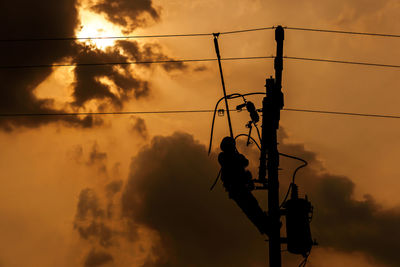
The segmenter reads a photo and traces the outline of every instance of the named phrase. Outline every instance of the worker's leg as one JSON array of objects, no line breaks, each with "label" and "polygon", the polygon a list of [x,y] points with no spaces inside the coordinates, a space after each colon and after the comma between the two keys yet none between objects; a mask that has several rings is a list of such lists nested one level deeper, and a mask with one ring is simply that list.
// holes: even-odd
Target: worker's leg
[{"label": "worker's leg", "polygon": [[243,192],[238,192],[234,194],[231,194],[231,198],[233,199],[246,215],[250,220],[258,229],[262,234],[267,234],[268,230],[268,217],[264,211],[260,207],[256,198],[252,195],[250,191],[241,191]]}]

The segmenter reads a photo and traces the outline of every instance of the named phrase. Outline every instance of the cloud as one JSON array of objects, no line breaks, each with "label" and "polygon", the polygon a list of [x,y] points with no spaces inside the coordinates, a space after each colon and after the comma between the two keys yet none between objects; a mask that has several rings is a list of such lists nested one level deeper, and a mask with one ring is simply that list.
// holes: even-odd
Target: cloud
[{"label": "cloud", "polygon": [[[133,41],[129,41],[119,40],[116,44],[128,55],[131,60],[138,61],[171,61],[175,58],[168,57],[163,51],[161,46],[157,43],[145,44],[141,47],[139,47],[138,43]],[[175,70],[187,70],[187,65],[182,62],[167,62],[169,63],[164,63],[160,66],[167,72]],[[152,66],[149,64],[145,64],[142,66],[148,67]]]},{"label": "cloud", "polygon": [[111,197],[115,195],[116,193],[120,192],[121,188],[122,188],[123,182],[122,180],[115,180],[106,185],[106,191],[108,196]]},{"label": "cloud", "polygon": [[96,267],[101,266],[105,264],[113,261],[113,257],[109,254],[107,252],[91,250],[87,256],[86,261],[85,259],[84,266],[87,267]]},{"label": "cloud", "polygon": [[[107,205],[99,199],[98,193],[94,190],[89,188],[85,188],[80,192],[74,223],[74,229],[78,232],[80,237],[88,242],[93,249],[99,246],[103,248],[103,249],[108,248],[115,244],[115,240],[117,233],[116,229],[114,229],[109,219],[112,217],[112,194],[108,195]],[[114,194],[119,193],[118,183],[113,184],[111,183],[105,187]]]},{"label": "cloud", "polygon": [[90,217],[94,219],[100,218],[104,217],[104,212],[100,207],[98,198],[94,191],[88,188],[82,190],[79,196],[79,199],[77,209],[76,218],[81,221],[83,221]]},{"label": "cloud", "polygon": [[400,235],[398,230],[400,223],[400,208],[387,210],[377,203],[372,196],[366,194],[362,200],[354,200],[354,183],[346,177],[341,177],[327,174],[323,174],[309,182],[314,184],[308,187],[312,188],[310,195],[313,200],[316,211],[314,226],[315,235],[320,241],[320,245],[331,247],[341,251],[350,252],[363,252],[364,254],[390,266],[397,266],[400,261],[400,257],[397,251],[397,246]]},{"label": "cloud", "polygon": [[[315,208],[314,218],[312,224],[312,230],[321,247],[326,247],[345,252],[360,252],[375,261],[391,266],[397,266],[400,261],[400,257],[397,252],[397,241],[400,237],[398,227],[400,224],[400,207],[390,209],[386,209],[377,203],[375,199],[370,195],[365,195],[362,200],[355,199],[354,193],[355,185],[349,177],[335,175],[327,172],[323,168],[315,153],[306,150],[303,145],[295,144],[285,144],[284,137],[280,146],[280,151],[306,158],[311,166],[300,171],[298,175],[297,181],[303,194],[307,193],[311,200]],[[285,161],[282,165],[285,169],[294,169],[294,162]]]},{"label": "cloud", "polygon": [[[122,213],[125,218],[140,225],[144,225],[158,232],[161,241],[152,249],[163,252],[160,257],[149,259],[144,266],[262,266],[266,264],[266,244],[256,230],[219,186],[216,192],[209,192],[209,188],[218,170],[215,155],[208,159],[205,146],[194,140],[192,136],[182,133],[177,133],[167,137],[155,137],[149,146],[143,149],[137,156],[132,159],[131,172],[122,195]],[[315,153],[308,151],[300,144],[285,144],[285,138],[281,138],[280,151],[307,159],[311,166],[299,172],[297,179],[302,194],[307,193],[315,208],[314,218],[312,224],[313,237],[317,239],[321,247],[332,248],[338,251],[362,253],[373,260],[391,266],[397,266],[400,261],[397,251],[397,242],[400,238],[398,228],[400,221],[399,209],[385,210],[370,195],[361,200],[354,199],[354,185],[349,178],[330,174],[325,171]],[[285,193],[291,173],[299,162],[282,158],[281,194]],[[240,147],[252,161],[258,161],[258,153],[252,149]]]},{"label": "cloud", "polygon": [[132,159],[131,172],[122,196],[122,209],[123,215],[136,223],[150,228],[158,232],[160,236],[160,244],[154,247],[155,251],[164,251],[165,257],[149,260],[145,266],[259,266],[265,265],[265,250],[267,244],[241,212],[220,188],[214,192],[209,191],[210,186],[218,172],[217,160],[208,158],[205,146],[194,140],[192,136],[182,133],[177,133],[168,137],[156,137],[152,140],[151,145],[140,152],[136,157]]},{"label": "cloud", "polygon": [[[79,66],[74,69],[75,81],[71,84],[65,84],[65,87],[72,87],[72,103],[64,102],[62,108],[54,108],[54,98],[39,99],[33,91],[54,72],[52,68],[1,69],[0,74],[2,85],[0,92],[0,113],[61,113],[71,110],[78,111],[87,108],[86,104],[96,102],[98,111],[112,108],[121,110],[125,102],[133,98],[137,99],[148,97],[150,90],[149,82],[139,77],[134,69],[128,64],[120,65],[90,66]],[[117,41],[115,45],[103,51],[91,45],[87,45],[73,41],[26,41],[22,42],[0,42],[0,55],[2,59],[2,65],[29,65],[63,63],[102,63],[117,62],[126,63],[133,60],[171,60],[164,53],[158,44],[146,44],[140,47],[137,42],[123,41]],[[70,37],[75,35],[75,31],[80,25],[77,8],[77,0],[45,1],[38,3],[26,0],[15,2],[10,2],[0,10],[0,20],[5,27],[0,27],[0,33],[4,39]],[[146,13],[155,19],[159,19],[159,14],[153,6],[151,1],[120,1],[100,1],[92,8],[96,11],[107,16],[112,22],[127,27],[133,27],[144,26],[141,15]],[[72,116],[40,116],[36,117],[1,117],[0,122],[0,129],[10,131],[21,126],[33,128],[49,123],[62,121],[66,126],[88,128],[102,124],[102,120],[91,116],[82,117]],[[182,70],[187,67],[181,63],[169,63],[161,65],[165,71]],[[153,67],[147,64],[147,68]]]},{"label": "cloud", "polygon": [[90,154],[89,152],[89,157],[87,163],[87,165],[91,166],[93,165],[98,166],[98,170],[103,173],[107,173],[107,168],[106,163],[107,157],[107,153],[103,152],[100,152],[99,149],[97,142],[95,142],[92,147]]},{"label": "cloud", "polygon": [[[0,33],[3,38],[34,38],[57,37],[73,36],[75,27],[78,23],[77,13],[75,0],[47,1],[35,2],[24,0],[16,2],[9,1],[0,9],[0,23],[5,27],[0,27]],[[53,72],[50,68],[34,69],[1,69],[0,78],[2,82],[0,93],[0,113],[43,113],[58,112],[50,107],[52,99],[37,99],[33,93],[35,88]],[[0,42],[0,55],[2,59],[2,65],[50,64],[61,61],[65,56],[73,54],[75,50],[73,41],[51,42]],[[90,127],[94,124],[93,118],[89,117],[82,119],[74,117],[19,118],[1,118],[0,127],[4,130],[12,130],[14,126],[36,127],[45,123],[62,120],[73,126]]]},{"label": "cloud", "polygon": [[143,139],[147,139],[148,137],[148,132],[145,120],[139,117],[131,116],[130,129],[131,131],[136,133],[140,135]]},{"label": "cloud", "polygon": [[93,11],[105,15],[107,19],[113,23],[123,26],[128,33],[138,27],[145,25],[147,21],[143,16],[145,14],[149,15],[153,20],[158,20],[160,15],[159,13],[153,5],[152,0],[140,0],[136,1],[120,0],[101,0],[91,7]]},{"label": "cloud", "polygon": [[[115,107],[122,108],[122,104],[132,96],[138,99],[147,96],[149,91],[149,87],[148,82],[136,77],[130,70],[129,65],[119,65],[119,67],[111,65],[103,66],[79,66],[75,68],[75,74],[76,80],[74,84],[74,100],[73,105],[80,107],[89,101],[94,99],[99,100],[107,100]],[[119,51],[118,43],[116,47],[110,47],[105,51],[91,47],[81,46],[74,60],[78,63],[109,62],[120,62],[125,63],[129,61],[129,57],[123,56]],[[102,82],[100,78],[105,78],[112,83],[110,84]],[[138,49],[135,53],[141,53]],[[114,92],[112,87],[116,87]]]}]

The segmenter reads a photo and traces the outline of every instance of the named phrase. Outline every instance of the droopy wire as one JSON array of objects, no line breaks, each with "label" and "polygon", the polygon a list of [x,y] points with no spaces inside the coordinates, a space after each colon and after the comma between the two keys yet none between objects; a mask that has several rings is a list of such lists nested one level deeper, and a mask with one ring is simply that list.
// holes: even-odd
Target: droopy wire
[{"label": "droopy wire", "polygon": [[292,177],[292,181],[289,186],[285,196],[281,204],[280,203],[280,208],[283,206],[287,199],[291,190],[292,186],[295,182],[295,177],[298,171],[302,168],[306,167],[308,164],[309,163],[305,160],[298,157],[293,156],[282,153],[278,153],[281,155],[288,158],[299,160],[299,161],[303,162],[303,164],[297,167],[294,172]]},{"label": "droopy wire", "polygon": [[[213,134],[214,130],[215,118],[218,107],[221,101],[225,99],[225,97],[221,97],[217,102],[215,106],[213,116],[211,129],[209,146],[208,153],[209,154],[210,154],[212,146]],[[244,98],[245,96],[254,95],[266,95],[266,93],[264,92],[253,92],[255,93],[251,93],[241,94],[237,93],[231,94],[226,96],[226,99],[230,100],[231,99],[239,98],[240,97]]]}]

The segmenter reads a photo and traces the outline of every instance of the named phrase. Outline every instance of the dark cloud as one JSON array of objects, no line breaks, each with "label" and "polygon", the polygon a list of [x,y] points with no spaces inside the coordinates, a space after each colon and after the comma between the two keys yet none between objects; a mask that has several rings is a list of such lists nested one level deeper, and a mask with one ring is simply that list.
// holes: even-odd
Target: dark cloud
[{"label": "dark cloud", "polygon": [[[76,80],[74,84],[74,91],[73,95],[75,100],[73,104],[78,107],[83,105],[92,99],[109,101],[114,107],[121,108],[124,101],[131,97],[140,98],[148,95],[149,89],[148,82],[142,80],[136,77],[129,70],[129,65],[119,65],[123,72],[119,71],[118,67],[111,65],[103,66],[79,66],[75,68],[75,74]],[[75,58],[76,63],[111,62],[128,62],[129,58],[120,54],[119,47],[110,47],[105,51],[91,47],[81,47]],[[106,78],[114,84],[112,85],[101,82],[100,78]],[[116,92],[113,92],[112,87],[115,86]],[[141,53],[137,49],[135,53]]]},{"label": "dark cloud", "polygon": [[77,224],[76,224],[75,228],[79,233],[80,237],[86,240],[90,240],[91,238],[96,239],[98,239],[98,243],[103,247],[109,247],[112,245],[112,241],[113,233],[110,227],[106,226],[105,224],[100,222],[92,221],[89,225],[85,226],[81,226]]},{"label": "dark cloud", "polygon": [[121,0],[99,0],[96,4],[92,6],[92,10],[98,13],[105,15],[107,19],[113,23],[118,24],[124,27],[127,32],[131,31],[137,28],[137,27],[144,26],[148,20],[142,15],[147,14],[154,20],[159,20],[159,12],[153,5],[152,0],[139,0],[135,1]]},{"label": "dark cloud", "polygon": [[312,197],[316,211],[314,223],[314,227],[315,237],[319,239],[321,246],[327,246],[341,251],[350,252],[361,252],[374,259],[389,266],[398,266],[400,262],[400,257],[398,253],[398,241],[400,237],[399,229],[400,223],[400,208],[386,210],[376,202],[372,196],[366,194],[362,200],[354,200],[354,184],[347,178],[324,174],[308,182],[313,183],[308,187],[312,190],[310,196]]},{"label": "dark cloud", "polygon": [[103,251],[99,251],[91,250],[87,256],[85,260],[84,265],[86,267],[96,267],[101,266],[107,263],[109,263],[113,261],[113,257],[108,253]]},{"label": "dark cloud", "polygon": [[[67,107],[76,111],[81,111],[89,101],[95,100],[100,111],[112,108],[121,109],[124,102],[131,98],[138,99],[149,95],[149,83],[135,75],[135,71],[128,65],[107,65],[103,66],[77,66],[74,71],[75,77],[73,84],[72,103],[65,102],[62,108],[58,109],[54,108],[54,99],[38,99],[34,93],[35,88],[48,78],[54,69],[48,68],[0,69],[0,78],[2,82],[0,93],[0,113],[63,113]],[[103,51],[92,46],[72,41],[25,41],[23,42],[0,42],[0,55],[2,59],[2,65],[47,65],[57,63],[100,63],[119,62],[126,63],[132,60],[166,60],[171,58],[163,54],[159,45],[147,44],[140,48],[136,42],[117,41],[115,46]],[[77,0],[44,1],[36,2],[22,0],[1,4],[0,15],[0,33],[3,39],[68,37],[75,36],[75,31],[80,25],[77,9]],[[92,9],[107,16],[112,22],[128,27],[136,27],[143,24],[142,14],[148,14],[155,19],[159,19],[159,14],[153,6],[151,1],[100,1]],[[91,116],[40,116],[36,117],[0,117],[0,129],[10,131],[18,127],[36,127],[52,122],[63,121],[67,126],[88,128],[102,124],[102,120]],[[163,68],[167,71],[186,68],[182,63],[163,64]]]},{"label": "dark cloud", "polygon": [[108,224],[107,218],[108,216],[108,210],[106,215],[106,209],[103,208],[95,191],[91,189],[87,188],[82,190],[80,194],[75,217],[74,223],[74,227],[78,232],[81,238],[88,241],[92,244],[101,246],[105,248],[110,247],[113,243],[113,238],[115,233],[112,228]]},{"label": "dark cloud", "polygon": [[114,219],[113,217],[116,212],[115,208],[114,197],[117,194],[121,191],[123,185],[123,181],[121,180],[114,180],[106,185],[105,188],[106,197],[108,198],[107,209],[107,215],[108,219],[112,220]]},{"label": "dark cloud", "polygon": [[204,65],[200,65],[202,66],[199,66],[195,68],[194,67],[194,71],[199,72],[205,71],[209,69]]},{"label": "dark cloud", "polygon": [[107,153],[101,152],[98,151],[98,147],[97,143],[95,143],[92,148],[92,152],[91,150],[89,157],[88,164],[91,165],[95,163],[100,161],[101,162],[107,159]]},{"label": "dark cloud", "polygon": [[99,200],[96,194],[93,190],[92,190],[88,188],[82,190],[79,196],[78,206],[77,207],[76,219],[82,221],[83,221],[90,217],[95,219],[104,217],[104,212],[105,211],[100,208]]},{"label": "dark cloud", "polygon": [[[149,259],[146,263],[145,267],[164,266],[262,266],[266,264],[266,244],[256,230],[218,185],[215,192],[209,192],[209,188],[218,170],[215,157],[207,158],[206,147],[193,140],[192,136],[180,132],[168,137],[155,137],[149,146],[143,149],[132,161],[131,172],[122,196],[122,211],[125,218],[155,230],[160,234],[161,242],[154,249],[155,253],[159,252],[162,257]],[[399,237],[400,213],[398,209],[384,210],[370,195],[361,200],[354,199],[354,185],[349,178],[330,174],[324,170],[315,153],[306,150],[302,144],[285,144],[285,138],[280,139],[280,151],[304,158],[310,163],[310,167],[300,171],[297,178],[301,194],[307,193],[316,209],[312,225],[313,237],[317,239],[321,247],[327,247],[346,252],[359,252],[376,261],[391,266],[398,266],[400,259],[397,252],[397,244]],[[292,173],[298,162],[282,158],[281,163],[281,194],[284,194]],[[241,151],[245,151],[250,160],[258,163],[258,152],[253,149],[241,147]],[[294,260],[285,256],[285,261]]]},{"label": "dark cloud", "polygon": [[107,184],[105,188],[107,193],[110,197],[114,196],[116,193],[120,192],[121,188],[122,188],[123,182],[122,180],[116,180]]},{"label": "dark cloud", "polygon": [[[355,185],[348,177],[335,175],[326,172],[323,168],[315,153],[306,150],[303,145],[295,144],[285,144],[285,139],[281,140],[280,150],[284,152],[305,158],[312,166],[304,169],[299,172],[297,180],[302,194],[307,193],[311,200],[315,208],[314,218],[312,224],[313,235],[317,240],[321,247],[328,247],[345,252],[360,252],[371,259],[390,266],[398,266],[400,262],[400,257],[397,251],[397,245],[400,235],[398,228],[400,224],[400,208],[386,209],[377,203],[375,199],[369,195],[365,195],[363,199],[359,200],[355,198],[354,193]],[[281,163],[287,174],[294,169],[297,163],[292,160],[285,160]]]},{"label": "dark cloud", "polygon": [[[74,93],[73,95],[75,100],[73,104],[78,107],[83,105],[89,101],[94,99],[109,102],[116,108],[121,109],[125,101],[133,97],[139,99],[148,96],[150,90],[149,83],[134,75],[134,72],[129,64],[122,64],[117,66],[113,65],[98,66],[94,67],[84,66],[78,66],[75,70],[76,79]],[[78,53],[75,57],[76,63],[111,62],[120,62],[124,63],[133,62],[145,62],[161,60],[174,60],[164,54],[161,47],[157,44],[145,44],[141,46],[135,41],[130,41],[118,40],[113,47],[109,47],[104,51],[93,47],[81,46]],[[184,70],[188,67],[181,62],[173,62],[171,63],[164,63],[161,65],[164,70],[168,72],[175,70]],[[113,83],[113,86],[100,80],[105,78]],[[140,67],[150,68],[153,64],[141,64]]]},{"label": "dark cloud", "polygon": [[[78,23],[77,12],[75,5],[75,0],[47,1],[34,2],[26,0],[11,2],[2,2],[0,12],[0,35],[5,39],[58,37],[73,36],[75,27]],[[39,100],[33,95],[33,90],[52,73],[52,69],[48,68],[40,69],[1,69],[0,74],[1,85],[0,94],[0,113],[49,113],[58,111],[51,108],[52,100],[48,99]],[[56,42],[0,42],[0,56],[2,60],[2,65],[50,64],[62,61],[65,56],[73,54],[75,49],[74,43],[70,41]],[[73,126],[90,127],[94,124],[93,118],[89,117],[82,119],[75,117],[64,117],[28,118],[0,118],[0,127],[4,130],[12,130],[14,126],[36,127],[42,124],[54,121],[62,120]]]},{"label": "dark cloud", "polygon": [[210,186],[218,172],[217,160],[208,158],[205,146],[194,141],[192,136],[181,133],[177,133],[169,137],[155,137],[150,146],[143,150],[132,160],[131,173],[122,196],[122,209],[125,217],[155,230],[160,234],[161,242],[160,247],[154,247],[155,251],[165,251],[165,253],[155,253],[168,256],[147,261],[146,266],[265,266],[266,262],[266,243],[241,212],[220,188],[214,192],[209,191]]},{"label": "dark cloud", "polygon": [[87,163],[89,165],[94,165],[98,166],[100,172],[106,173],[107,171],[106,161],[107,159],[107,153],[103,152],[100,152],[99,149],[97,142],[93,144]]},{"label": "dark cloud", "polygon": [[143,139],[147,139],[148,135],[147,127],[145,122],[144,119],[137,117],[132,116],[131,119],[130,130],[140,135]]},{"label": "dark cloud", "polygon": [[[162,47],[156,43],[149,44],[145,44],[140,48],[137,42],[128,41],[120,40],[122,41],[117,41],[117,45],[129,56],[129,58],[135,61],[140,61],[144,62],[151,61],[171,61],[175,59],[170,57],[162,51]],[[170,62],[161,64],[162,68],[167,72],[175,70],[185,70],[188,68],[187,65],[182,62]],[[149,64],[145,64],[142,66],[148,67],[152,66]]]}]

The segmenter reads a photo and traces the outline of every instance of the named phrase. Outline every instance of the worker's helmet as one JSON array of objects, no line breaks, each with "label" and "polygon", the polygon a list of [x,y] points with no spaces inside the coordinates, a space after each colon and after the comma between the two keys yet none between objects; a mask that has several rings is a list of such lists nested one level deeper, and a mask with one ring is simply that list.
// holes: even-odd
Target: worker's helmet
[{"label": "worker's helmet", "polygon": [[224,137],[222,141],[221,142],[220,147],[223,152],[234,152],[236,148],[236,143],[234,138],[227,136],[229,137]]}]

